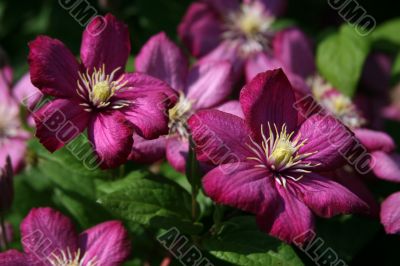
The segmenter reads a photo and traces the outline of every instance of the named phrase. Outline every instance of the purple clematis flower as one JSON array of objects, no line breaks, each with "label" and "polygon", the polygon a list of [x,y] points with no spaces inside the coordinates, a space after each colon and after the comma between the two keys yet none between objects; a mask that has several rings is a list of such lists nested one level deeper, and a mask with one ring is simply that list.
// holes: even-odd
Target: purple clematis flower
[{"label": "purple clematis flower", "polygon": [[378,178],[394,182],[400,182],[400,155],[394,152],[395,150],[395,144],[392,138],[387,133],[366,128],[367,121],[357,107],[350,98],[341,93],[331,85],[320,78],[315,78],[311,85],[314,98],[320,105],[324,111],[334,116],[341,121],[353,131],[356,137],[365,148],[372,158],[369,162],[369,167]]},{"label": "purple clematis flower", "polygon": [[7,251],[0,254],[0,265],[5,266],[48,266],[71,265],[93,266],[97,265],[108,266],[116,266],[121,265],[126,260],[130,253],[130,242],[128,233],[120,222],[116,221],[105,222],[95,226],[78,235],[75,230],[71,220],[62,214],[50,208],[38,208],[31,210],[27,217],[22,222],[21,227],[22,245],[25,253],[14,250]]},{"label": "purple clematis flower", "polygon": [[380,214],[381,222],[384,226],[385,230],[388,234],[400,234],[400,191],[389,196],[381,205],[381,210]]},{"label": "purple clematis flower", "polygon": [[12,71],[10,67],[6,66],[0,69],[0,168],[4,168],[6,164],[6,160],[7,156],[10,156],[14,172],[18,172],[23,167],[26,150],[26,143],[30,136],[28,132],[22,128],[20,117],[20,104],[18,95],[16,93],[22,86],[29,90],[33,85],[29,82],[23,83],[24,78],[23,77],[13,89],[12,79]]},{"label": "purple clematis flower", "polygon": [[298,112],[294,107],[295,101],[294,92],[282,69],[261,73],[243,88],[240,95],[240,102],[244,113],[245,119],[215,110],[200,111],[189,119],[189,124],[196,147],[197,156],[200,161],[208,162],[219,158],[222,164],[206,174],[203,179],[203,186],[208,196],[218,203],[232,206],[256,214],[259,226],[268,233],[285,241],[306,241],[306,232],[314,227],[313,213],[323,217],[330,217],[340,213],[369,212],[368,205],[347,188],[325,176],[324,173],[339,168],[344,162],[339,150],[349,149],[354,145],[352,134],[342,123],[330,116],[313,115],[300,123]]},{"label": "purple clematis flower", "polygon": [[[215,60],[228,60],[233,64],[236,75],[240,76],[241,72],[245,71],[247,80],[251,80],[257,73],[272,69],[268,67],[272,65],[284,68],[285,72],[289,70],[295,74],[305,77],[313,73],[315,69],[312,50],[308,39],[303,32],[296,28],[291,28],[276,32],[272,26],[276,17],[282,14],[286,6],[286,1],[278,0],[206,0],[191,4],[178,29],[180,37],[194,56],[199,57],[202,61]],[[255,74],[254,68],[260,68]]]},{"label": "purple clematis flower", "polygon": [[183,172],[185,168],[186,157],[189,147],[188,140],[189,134],[187,126],[187,119],[197,110],[209,108],[218,108],[225,111],[234,113],[238,115],[242,115],[239,103],[236,101],[225,102],[232,91],[232,76],[231,65],[228,61],[207,62],[203,62],[196,64],[190,68],[187,59],[179,47],[174,44],[164,33],[159,33],[151,38],[143,47],[136,59],[135,64],[136,70],[160,79],[171,85],[174,90],[179,93],[179,98],[175,106],[168,111],[168,119],[169,133],[154,140],[147,141],[140,138],[140,136],[134,136],[138,145],[134,145],[130,157],[133,160],[144,162],[154,162],[166,156],[170,164],[177,170]]},{"label": "purple clematis flower", "polygon": [[174,97],[174,93],[166,83],[143,74],[135,73],[124,73],[124,68],[130,52],[130,45],[129,34],[127,26],[108,13],[104,18],[98,17],[91,22],[83,33],[81,48],[81,64],[77,61],[71,52],[58,40],[43,36],[39,37],[29,44],[30,49],[29,60],[32,83],[44,93],[55,98],[39,110],[33,113],[37,127],[36,135],[40,141],[52,153],[73,139],[87,128],[88,137],[102,163],[102,168],[115,167],[125,162],[130,152],[133,141],[133,131],[145,139],[153,139],[168,131],[168,119],[165,112],[171,103],[165,99]]}]

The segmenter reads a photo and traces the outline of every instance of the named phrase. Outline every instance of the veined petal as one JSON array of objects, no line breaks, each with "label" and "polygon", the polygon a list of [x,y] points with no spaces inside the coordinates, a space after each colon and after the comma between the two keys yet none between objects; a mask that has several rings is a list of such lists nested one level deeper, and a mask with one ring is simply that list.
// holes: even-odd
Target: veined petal
[{"label": "veined petal", "polygon": [[186,169],[186,162],[189,151],[189,144],[187,140],[183,139],[180,139],[178,136],[168,137],[166,144],[166,156],[168,161],[174,169],[180,172],[184,173]]},{"label": "veined petal", "polygon": [[344,163],[346,154],[355,143],[355,139],[353,133],[349,130],[340,122],[332,116],[323,116],[316,113],[306,120],[300,127],[294,139],[298,138],[300,142],[305,141],[304,145],[299,150],[299,154],[305,154],[310,153],[312,154],[303,160],[314,165],[319,164],[312,169],[325,170],[335,170],[336,168]]},{"label": "veined petal", "polygon": [[5,266],[29,266],[27,259],[26,259],[24,254],[16,250],[10,250],[0,253],[0,265]]},{"label": "veined petal", "polygon": [[165,136],[160,136],[159,138],[151,140],[147,140],[143,138],[136,134],[134,134],[133,141],[133,146],[131,152],[129,156],[129,160],[141,163],[152,163],[160,160],[164,158],[166,153],[165,154],[166,146],[166,141],[167,141]]},{"label": "veined petal", "polygon": [[119,21],[111,14],[107,14],[105,17],[99,16],[96,17],[92,20],[83,33],[80,53],[82,61],[85,67],[91,71],[95,68],[98,69],[105,65],[106,74],[109,74],[118,67],[122,68],[117,72],[121,74],[124,70],[131,48],[128,27],[123,23]]},{"label": "veined petal", "polygon": [[0,168],[4,168],[6,161],[7,156],[10,156],[14,173],[16,173],[20,170],[21,170],[25,162],[24,162],[27,145],[28,136],[22,136],[20,137],[18,136],[16,137],[5,139],[0,141]]},{"label": "veined petal", "polygon": [[63,99],[56,99],[51,101],[33,114],[36,125],[36,135],[40,141],[50,152],[54,152],[79,135],[87,127],[90,116],[89,113],[83,110],[79,103]]},{"label": "veined petal", "polygon": [[381,219],[381,223],[384,225],[385,231],[389,234],[400,234],[400,192],[397,192],[388,197],[382,204],[381,207],[381,211],[380,215]]},{"label": "veined petal", "polygon": [[183,90],[188,68],[188,63],[186,58],[181,49],[169,39],[165,33],[163,32],[153,36],[142,48],[135,61],[135,67],[136,71],[144,73],[162,80],[169,84],[174,90]]},{"label": "veined petal", "polygon": [[218,203],[238,208],[242,210],[257,214],[262,213],[268,210],[272,212],[277,207],[278,194],[274,186],[272,177],[268,170],[263,168],[256,168],[253,163],[247,163],[241,162],[239,163],[231,163],[218,166],[206,174],[203,179],[203,184],[206,194]]},{"label": "veined petal", "polygon": [[263,52],[258,52],[260,53],[255,53],[250,56],[246,61],[245,68],[246,81],[249,82],[258,74],[269,70],[272,70],[280,68],[284,68],[283,64],[281,62],[271,55],[267,54]]},{"label": "veined petal", "polygon": [[298,198],[302,200],[313,212],[320,216],[328,218],[339,214],[362,213],[369,213],[369,206],[362,199],[345,187],[338,183],[330,179],[314,173],[311,173],[306,175],[299,181],[292,184],[296,189]]},{"label": "veined petal", "polygon": [[82,233],[79,237],[79,244],[82,254],[85,254],[85,258],[84,262],[88,263],[89,261],[94,260],[98,265],[105,266],[119,266],[127,259],[130,253],[130,242],[128,233],[120,221],[110,221],[95,226]]},{"label": "veined petal", "polygon": [[239,101],[235,100],[230,101],[226,102],[225,103],[214,108],[216,109],[223,112],[238,116],[239,117],[243,119],[244,119],[244,115]]},{"label": "veined petal", "polygon": [[32,83],[44,93],[52,96],[64,98],[77,98],[78,96],[76,92],[79,67],[78,63],[73,54],[65,46],[61,41],[45,36],[40,36],[28,44],[30,49],[28,60],[30,68],[30,74]]},{"label": "veined petal", "polygon": [[307,237],[307,232],[314,229],[314,219],[311,210],[291,192],[284,188],[278,185],[276,188],[279,194],[275,201],[280,204],[274,209],[266,211],[257,215],[257,222],[261,230],[268,232],[269,234],[289,243],[296,240],[296,243],[302,243],[308,240]]},{"label": "veined petal", "polygon": [[199,2],[195,2],[190,5],[178,28],[178,34],[183,42],[194,56],[199,57],[203,56],[215,48],[220,42],[220,36],[222,32],[222,23],[221,23],[217,13],[207,4]]},{"label": "veined petal", "polygon": [[315,70],[314,56],[312,47],[311,42],[308,38],[300,29],[296,28],[289,28],[284,30],[277,33],[273,41],[274,55],[284,65],[287,70],[304,78],[308,78],[314,74]]},{"label": "veined petal", "polygon": [[252,131],[261,140],[261,125],[266,126],[269,122],[271,125],[275,124],[279,129],[285,124],[289,133],[296,129],[298,112],[295,108],[295,95],[292,87],[286,76],[281,69],[263,72],[259,74],[249,83],[243,88],[240,94],[240,101],[246,120]]},{"label": "veined petal", "polygon": [[187,98],[193,100],[195,109],[203,109],[212,107],[220,103],[229,96],[233,88],[232,69],[231,64],[227,61],[209,62],[205,61],[197,64],[189,71],[188,82],[186,89]]},{"label": "veined petal", "polygon": [[69,250],[72,254],[77,251],[78,236],[70,219],[59,212],[49,208],[39,208],[35,209],[32,209],[28,215],[23,221],[21,225],[21,232],[22,238],[21,240],[25,253],[29,257],[29,261],[34,265],[48,266],[48,259],[54,259],[54,256],[61,256],[61,252],[66,252]]},{"label": "veined petal", "polygon": [[206,110],[195,113],[188,122],[196,148],[197,159],[203,162],[209,163],[214,165],[218,165],[230,162],[237,162],[246,160],[246,158],[254,155],[246,145],[250,140],[251,133],[244,120],[234,115],[215,110]]},{"label": "veined petal", "polygon": [[36,105],[40,99],[42,99],[43,95],[41,91],[36,88],[32,83],[31,81],[30,74],[26,73],[17,83],[14,88],[12,92],[15,98],[16,99],[17,99],[19,104],[25,106],[30,110],[34,110]]},{"label": "veined petal", "polygon": [[131,125],[127,120],[123,114],[118,111],[114,111],[109,113],[98,113],[90,122],[88,129],[88,136],[90,141],[91,141],[95,151],[98,155],[103,168],[113,168],[122,164],[126,161],[130,153],[133,142],[133,129]]},{"label": "veined petal", "polygon": [[380,131],[376,131],[368,129],[364,129],[360,128],[362,129],[355,129],[354,131],[355,135],[360,142],[370,151],[375,151],[392,152],[395,148],[395,144],[393,140],[387,133]]},{"label": "veined petal", "polygon": [[387,181],[396,182],[400,183],[400,155],[395,153],[387,153],[380,151],[371,152],[372,160],[370,166],[373,172],[377,177]]}]

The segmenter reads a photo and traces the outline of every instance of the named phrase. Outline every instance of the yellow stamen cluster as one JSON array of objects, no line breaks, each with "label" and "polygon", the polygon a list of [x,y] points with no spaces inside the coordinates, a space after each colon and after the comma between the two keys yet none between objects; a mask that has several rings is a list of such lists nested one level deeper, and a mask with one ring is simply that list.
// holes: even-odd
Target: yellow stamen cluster
[{"label": "yellow stamen cluster", "polygon": [[310,168],[318,165],[319,164],[304,163],[303,160],[308,157],[318,152],[317,151],[309,153],[300,154],[299,150],[307,141],[307,139],[300,140],[302,135],[298,134],[295,139],[292,139],[294,132],[288,133],[286,125],[283,125],[280,132],[275,124],[273,125],[274,131],[268,122],[268,139],[264,132],[263,126],[261,126],[261,133],[262,139],[261,146],[252,139],[250,137],[251,144],[246,145],[255,153],[256,157],[248,157],[248,160],[252,160],[258,163],[255,167],[268,168],[274,173],[276,181],[281,185],[286,186],[286,179],[289,178],[296,182],[303,177],[303,174],[310,173]]},{"label": "yellow stamen cluster", "polygon": [[187,121],[190,116],[193,112],[192,107],[194,102],[188,99],[187,99],[183,93],[184,92],[180,92],[178,101],[173,108],[170,109],[168,115],[169,113],[169,124],[170,134],[178,133],[181,137],[186,138],[188,138],[187,123]]},{"label": "yellow stamen cluster", "polygon": [[53,266],[100,266],[96,261],[96,257],[86,263],[84,255],[81,259],[81,252],[79,248],[77,252],[72,253],[68,248],[67,251],[62,251],[60,255],[58,255],[52,254],[50,259],[48,259],[49,263]]},{"label": "yellow stamen cluster", "polygon": [[245,55],[258,51],[269,49],[269,41],[273,34],[272,25],[275,19],[274,17],[270,15],[264,10],[263,6],[257,3],[251,4],[243,4],[238,12],[227,13],[225,27],[226,29],[223,35],[224,39],[235,40],[240,40],[241,44],[241,52]]},{"label": "yellow stamen cluster", "polygon": [[[125,87],[128,81],[123,81],[125,76],[121,75],[117,80],[114,80],[116,72],[121,68],[119,67],[113,70],[111,74],[105,74],[105,65],[98,69],[95,68],[91,76],[88,69],[85,74],[78,73],[80,78],[77,82],[78,89],[77,90],[78,95],[84,99],[89,101],[89,103],[82,103],[81,105],[85,107],[85,110],[90,112],[92,109],[91,107],[101,108],[109,106],[111,103],[110,99],[115,95],[115,93]],[[113,103],[112,108],[117,109],[127,106],[129,103],[125,101],[118,101]]]}]

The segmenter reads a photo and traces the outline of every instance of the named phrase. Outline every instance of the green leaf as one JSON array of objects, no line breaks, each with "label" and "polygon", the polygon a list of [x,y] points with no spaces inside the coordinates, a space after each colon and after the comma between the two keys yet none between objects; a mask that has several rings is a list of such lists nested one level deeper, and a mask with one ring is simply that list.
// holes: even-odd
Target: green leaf
[{"label": "green leaf", "polygon": [[392,70],[391,78],[391,82],[393,85],[397,85],[400,81],[400,53],[398,53],[393,63]]},{"label": "green leaf", "polygon": [[315,236],[321,238],[324,242],[324,247],[330,247],[337,253],[339,258],[344,260],[350,262],[355,255],[360,251],[372,240],[379,231],[380,227],[379,221],[363,217],[359,217],[350,215],[337,217],[326,220],[318,220],[316,233],[318,234]]},{"label": "green leaf", "polygon": [[358,82],[362,73],[363,66],[370,49],[369,38],[360,36],[352,27],[345,25],[347,26],[342,26],[338,33],[330,35],[320,43],[317,49],[317,67],[322,76],[343,93],[352,97],[355,92]]},{"label": "green leaf", "polygon": [[109,176],[109,172],[103,171],[97,167],[97,158],[93,151],[93,150],[87,139],[84,135],[81,135],[59,150],[54,153],[49,152],[35,141],[30,143],[30,148],[36,152],[37,160],[37,168],[59,187],[66,191],[71,191],[96,201],[95,178],[105,178]]},{"label": "green leaf", "polygon": [[109,194],[102,196],[99,201],[107,209],[115,215],[120,217],[128,222],[135,222],[144,225],[164,228],[168,229],[175,226],[183,232],[193,234],[198,233],[203,227],[199,224],[194,224],[191,220],[191,199],[189,193],[175,183],[168,180],[152,176],[143,177],[133,176],[138,174],[133,173],[125,178],[130,182],[118,181],[127,184],[118,188]]},{"label": "green leaf", "polygon": [[396,19],[391,20],[384,23],[379,26],[373,31],[372,36],[373,40],[376,41],[386,41],[396,45],[400,46],[400,36],[399,32],[400,26],[400,18],[396,18]]},{"label": "green leaf", "polygon": [[224,223],[220,232],[212,238],[205,241],[204,246],[211,254],[224,261],[230,262],[235,265],[252,266],[273,266],[277,265],[288,266],[298,266],[303,264],[294,251],[290,246],[283,243],[276,239],[269,236],[265,233],[260,231],[257,226],[254,217],[248,216],[234,218]]}]

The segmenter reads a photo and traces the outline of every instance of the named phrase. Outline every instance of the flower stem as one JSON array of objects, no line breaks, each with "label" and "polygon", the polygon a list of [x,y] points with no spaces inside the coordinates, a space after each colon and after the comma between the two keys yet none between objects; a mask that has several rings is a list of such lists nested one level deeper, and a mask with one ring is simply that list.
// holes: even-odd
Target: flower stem
[{"label": "flower stem", "polygon": [[0,223],[1,229],[2,241],[4,242],[4,246],[5,250],[8,250],[8,248],[7,233],[5,227],[5,222],[3,214],[0,214]]}]

